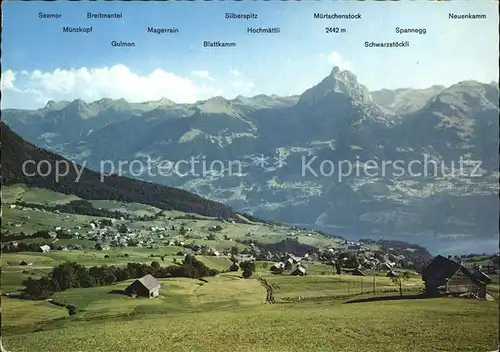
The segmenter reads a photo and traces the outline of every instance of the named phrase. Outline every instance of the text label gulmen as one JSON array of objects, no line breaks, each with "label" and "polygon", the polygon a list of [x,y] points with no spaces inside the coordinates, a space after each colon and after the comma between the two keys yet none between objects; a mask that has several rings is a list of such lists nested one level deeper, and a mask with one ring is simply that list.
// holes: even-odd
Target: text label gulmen
[{"label": "text label gulmen", "polygon": [[131,42],[117,41],[112,41],[111,44],[112,47],[136,47],[135,42]]}]

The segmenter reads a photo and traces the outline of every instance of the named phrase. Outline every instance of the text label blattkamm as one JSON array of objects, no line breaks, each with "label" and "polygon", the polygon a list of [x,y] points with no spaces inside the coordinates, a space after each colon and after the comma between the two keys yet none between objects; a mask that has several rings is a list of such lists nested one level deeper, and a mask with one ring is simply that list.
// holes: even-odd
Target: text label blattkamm
[{"label": "text label blattkamm", "polygon": [[236,47],[236,43],[232,42],[228,42],[212,41],[204,41],[203,44],[204,47]]}]

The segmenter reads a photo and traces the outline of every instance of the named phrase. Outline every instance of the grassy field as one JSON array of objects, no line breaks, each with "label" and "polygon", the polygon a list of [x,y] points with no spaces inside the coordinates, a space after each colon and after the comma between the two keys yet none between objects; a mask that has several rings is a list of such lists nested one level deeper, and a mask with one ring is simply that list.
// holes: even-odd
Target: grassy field
[{"label": "grassy field", "polygon": [[[83,289],[72,289],[54,294],[53,299],[57,303],[75,305],[80,310],[76,316],[69,317],[66,309],[45,301],[31,301],[8,297],[2,297],[4,344],[9,352],[39,351],[39,346],[51,343],[51,351],[104,351],[141,350],[162,351],[168,346],[168,350],[189,351],[294,351],[331,351],[333,347],[339,351],[490,351],[498,345],[498,303],[451,298],[429,299],[411,299],[410,295],[421,290],[421,281],[416,277],[405,282],[403,299],[354,302],[360,298],[375,297],[384,298],[397,295],[397,287],[384,277],[341,275],[310,275],[303,277],[269,274],[259,265],[256,275],[276,285],[275,296],[278,304],[265,304],[266,291],[257,279],[241,279],[241,272],[220,274],[205,281],[183,278],[162,279],[161,295],[154,299],[136,298],[117,293],[125,288],[132,280],[113,285]],[[104,252],[86,253],[79,251],[31,255],[32,259],[47,266],[66,260],[78,258],[78,262],[99,264],[102,259],[93,256]],[[4,265],[9,261],[26,257],[24,253],[6,255],[2,263],[2,287],[16,287],[15,275],[19,275],[21,267]],[[209,266],[224,268],[229,262],[227,258],[197,257]],[[148,260],[148,250],[137,248],[132,258]],[[35,267],[22,275],[40,275],[43,271]],[[376,294],[372,292],[374,278],[376,283]],[[295,299],[294,303],[287,303],[290,298]]]},{"label": "grassy field", "polygon": [[[287,351],[425,351],[489,351],[498,348],[499,311],[497,302],[447,298],[431,299],[415,299],[412,295],[421,291],[422,283],[419,277],[413,277],[404,283],[404,297],[397,299],[398,289],[387,277],[333,275],[334,268],[319,262],[304,263],[308,273],[305,277],[269,274],[272,263],[258,261],[253,279],[243,279],[240,272],[225,273],[202,280],[179,278],[163,279],[159,297],[152,299],[130,297],[121,293],[131,280],[108,286],[63,291],[55,294],[51,302],[23,300],[13,295],[2,297],[2,336],[4,345],[9,352],[124,351]],[[123,266],[130,262],[149,264],[155,260],[165,267],[183,259],[176,254],[184,248],[175,246],[113,248],[107,252],[94,250],[94,242],[83,239],[57,240],[61,244],[83,244],[85,250],[53,251],[44,254],[30,252],[4,253],[0,259],[2,293],[15,293],[23,288],[22,281],[30,277],[38,278],[49,273],[53,267],[66,261],[74,261],[87,267],[106,265]],[[336,246],[340,240],[306,232],[294,232],[289,228],[263,224],[242,224],[222,223],[216,219],[173,219],[184,214],[177,212],[165,212],[165,217],[156,220],[124,222],[135,232],[147,232],[151,226],[166,227],[165,238],[177,238],[214,247],[219,250],[236,246],[241,250],[247,246],[235,241],[245,239],[272,244],[293,236],[303,243],[319,247]],[[55,205],[69,202],[77,197],[17,185],[2,188],[3,228],[30,233],[42,229],[51,230],[58,226],[85,234],[95,217],[12,208],[7,205],[20,200],[30,203]],[[96,208],[124,211],[140,216],[156,214],[159,210],[151,206],[97,200],[92,202]],[[222,271],[227,270],[231,262],[227,257],[197,256],[206,266]],[[257,278],[263,279],[273,286],[277,304],[265,304],[266,292],[264,286]],[[215,240],[204,239],[213,225],[223,225]],[[70,317],[66,308],[60,305],[76,305],[79,314]],[[188,236],[182,237],[171,226],[190,228]],[[498,299],[498,280],[487,288]],[[28,267],[19,265],[22,260],[34,263]],[[9,221],[21,223],[21,227],[6,225]],[[361,300],[374,297],[378,299],[369,301]],[[25,239],[34,242],[38,239]]]},{"label": "grassy field", "polygon": [[[84,311],[73,317],[64,317],[66,310],[46,302],[22,301],[3,297],[4,321],[4,343],[8,351],[18,352],[39,351],[40,346],[51,346],[50,351],[162,351],[167,350],[186,351],[331,351],[490,351],[498,346],[498,303],[451,298],[386,300],[358,303],[345,303],[349,299],[281,304],[264,304],[265,291],[256,279],[244,280],[233,274],[226,274],[208,279],[208,283],[189,279],[164,279],[160,297],[154,299],[134,298],[109,292],[126,287],[126,282],[111,286],[87,289],[73,289],[57,294],[55,300],[77,306]],[[344,285],[346,280],[337,284],[332,276],[329,281],[321,277],[279,277],[280,289],[288,295],[303,294],[306,287],[312,291],[333,294]]]}]

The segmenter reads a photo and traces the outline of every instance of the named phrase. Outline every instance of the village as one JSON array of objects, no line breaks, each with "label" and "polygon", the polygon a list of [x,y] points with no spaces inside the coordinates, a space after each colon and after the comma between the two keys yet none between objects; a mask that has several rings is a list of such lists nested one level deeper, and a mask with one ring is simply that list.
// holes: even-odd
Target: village
[{"label": "village", "polygon": [[[370,240],[356,242],[338,239],[333,245],[320,248],[314,246],[300,244],[297,239],[301,236],[309,238],[319,234],[292,226],[265,224],[266,228],[282,231],[285,235],[280,245],[267,245],[252,239],[257,237],[250,231],[240,238],[233,238],[225,227],[229,224],[234,225],[234,220],[196,218],[192,215],[173,217],[154,218],[154,225],[142,223],[127,213],[127,220],[125,216],[118,218],[95,218],[71,228],[56,226],[51,230],[40,231],[30,236],[41,240],[38,245],[33,243],[28,246],[22,243],[29,235],[9,230],[4,237],[21,239],[18,241],[12,240],[2,244],[2,253],[33,251],[44,253],[52,251],[93,251],[102,252],[104,258],[109,258],[111,253],[122,252],[128,248],[142,248],[151,250],[150,258],[160,257],[164,260],[161,249],[167,247],[180,249],[174,254],[181,257],[192,256],[227,258],[229,265],[222,272],[238,272],[242,263],[261,262],[270,275],[308,276],[308,266],[318,263],[323,264],[324,274],[362,276],[384,276],[390,278],[420,276],[424,282],[425,291],[430,295],[451,294],[490,300],[492,295],[487,295],[486,287],[492,280],[487,274],[498,275],[498,260],[488,263],[484,269],[478,264],[465,266],[464,258],[458,256],[450,257],[438,256],[423,265],[419,265],[410,254],[416,249],[407,248],[395,252],[392,248],[381,248]],[[46,210],[11,204],[9,209],[46,212]],[[53,215],[67,220],[72,216],[54,209]],[[138,284],[156,282],[150,278],[143,277],[134,282],[134,286]],[[33,261],[21,260],[17,265],[24,266],[34,266]],[[15,228],[23,224],[10,221],[7,225]],[[30,216],[21,216],[26,223],[30,220]],[[295,247],[295,250],[286,250]]]}]

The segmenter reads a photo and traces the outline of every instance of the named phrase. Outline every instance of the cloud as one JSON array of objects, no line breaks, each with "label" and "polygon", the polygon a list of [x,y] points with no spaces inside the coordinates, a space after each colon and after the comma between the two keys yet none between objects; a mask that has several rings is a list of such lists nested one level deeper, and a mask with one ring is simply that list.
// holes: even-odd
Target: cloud
[{"label": "cloud", "polygon": [[15,83],[16,78],[16,74],[15,72],[11,70],[7,70],[2,74],[1,81],[1,86],[2,90],[11,89],[15,89],[14,83]]},{"label": "cloud", "polygon": [[238,70],[234,69],[229,71],[231,72],[230,73],[234,76],[241,76],[241,74]]},{"label": "cloud", "polygon": [[15,71],[9,70],[2,73],[2,89],[4,93],[1,106],[23,108],[36,108],[50,100],[73,100],[77,98],[87,101],[94,101],[103,98],[118,99],[122,98],[131,102],[139,102],[157,100],[166,97],[179,103],[189,103],[223,94],[222,89],[210,85],[198,84],[189,79],[161,69],[157,69],[145,75],[140,75],[133,72],[125,65],[119,64],[111,67],[58,69],[51,72],[44,72],[37,70],[29,72],[23,70],[17,77]]},{"label": "cloud", "polygon": [[352,70],[352,63],[346,60],[337,52],[332,52],[328,54],[321,54],[321,56],[325,59],[327,63],[334,66],[338,66],[340,69],[345,70]]},{"label": "cloud", "polygon": [[238,92],[238,95],[248,95],[255,94],[256,90],[256,84],[251,78],[247,77],[242,73],[236,70],[231,70],[230,73],[235,77],[230,83],[232,88],[234,88],[234,91]]},{"label": "cloud", "polygon": [[193,71],[191,74],[200,78],[206,79],[211,81],[215,81],[216,80],[212,77],[210,75],[209,71],[205,71],[207,70],[203,71]]}]

